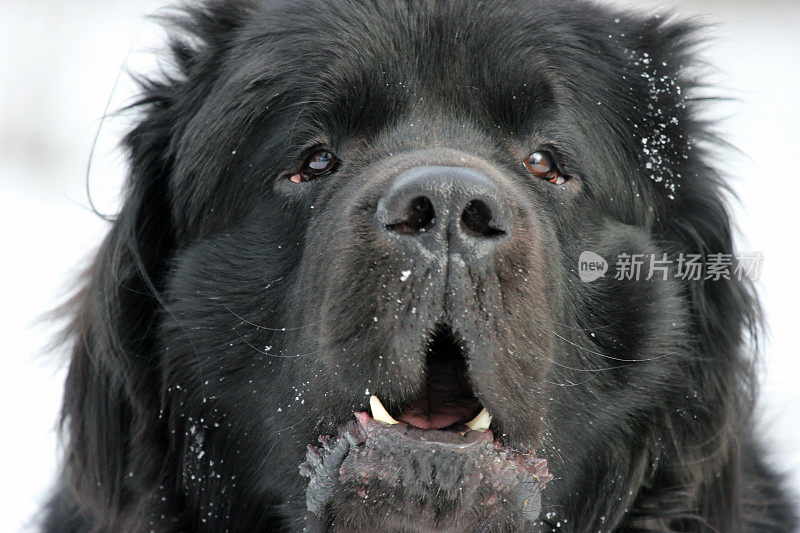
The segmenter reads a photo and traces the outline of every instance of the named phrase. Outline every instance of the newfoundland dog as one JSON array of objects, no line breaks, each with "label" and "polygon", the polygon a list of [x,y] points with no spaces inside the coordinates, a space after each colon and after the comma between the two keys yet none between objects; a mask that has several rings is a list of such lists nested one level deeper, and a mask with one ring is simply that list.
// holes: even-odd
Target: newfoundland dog
[{"label": "newfoundland dog", "polygon": [[46,531],[370,531],[710,531],[791,531],[795,516],[752,435],[753,371],[751,342],[758,327],[757,299],[732,242],[720,162],[708,157],[709,129],[696,115],[697,75],[691,52],[696,33],[685,24],[614,11],[584,1],[528,0],[214,0],[179,10],[172,20],[174,69],[143,83],[137,123],[125,140],[131,170],[122,206],[71,307],[72,354],[63,407],[65,452],[62,475],[43,519]]}]

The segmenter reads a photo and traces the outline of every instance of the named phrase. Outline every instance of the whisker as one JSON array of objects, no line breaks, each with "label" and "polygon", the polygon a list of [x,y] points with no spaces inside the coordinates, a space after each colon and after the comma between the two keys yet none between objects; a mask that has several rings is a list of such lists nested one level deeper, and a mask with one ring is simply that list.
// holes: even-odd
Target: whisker
[{"label": "whisker", "polygon": [[298,354],[287,355],[277,354],[270,353],[264,350],[259,349],[246,339],[239,333],[234,330],[234,332],[240,340],[255,351],[261,355],[276,358],[296,358],[305,357],[317,354],[324,350],[324,347],[314,351]]},{"label": "whisker", "polygon": [[570,370],[578,372],[594,373],[618,369],[633,366],[632,363],[625,364],[595,369],[587,368],[574,368],[563,364],[545,355],[539,354],[539,357],[549,361],[557,366]]},{"label": "whisker", "polygon": [[290,327],[272,328],[260,325],[248,320],[230,309],[224,302],[223,305],[228,312],[241,321],[249,325],[261,330],[276,332],[296,331],[303,330],[312,326],[318,325],[322,323],[322,319],[315,322],[296,327]]},{"label": "whisker", "polygon": [[625,362],[634,363],[651,361],[660,359],[669,355],[674,355],[670,352],[664,353],[655,357],[639,359],[629,359],[619,358],[598,352],[579,345],[569,340],[553,331],[553,334],[560,339],[566,342],[574,347],[589,353],[599,356],[603,358],[621,362]]}]

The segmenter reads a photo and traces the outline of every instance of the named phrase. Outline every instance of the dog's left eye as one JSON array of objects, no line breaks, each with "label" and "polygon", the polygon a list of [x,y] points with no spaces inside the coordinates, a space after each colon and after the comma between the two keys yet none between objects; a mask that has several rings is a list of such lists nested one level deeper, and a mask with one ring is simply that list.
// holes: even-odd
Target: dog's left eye
[{"label": "dog's left eye", "polygon": [[338,160],[332,152],[322,149],[314,152],[306,159],[299,173],[290,176],[290,181],[297,183],[301,183],[317,177],[323,176],[333,171],[338,162]]},{"label": "dog's left eye", "polygon": [[538,178],[546,180],[553,184],[560,185],[566,182],[566,178],[562,174],[555,163],[552,155],[545,151],[536,151],[526,158],[523,162],[526,169],[532,174]]}]

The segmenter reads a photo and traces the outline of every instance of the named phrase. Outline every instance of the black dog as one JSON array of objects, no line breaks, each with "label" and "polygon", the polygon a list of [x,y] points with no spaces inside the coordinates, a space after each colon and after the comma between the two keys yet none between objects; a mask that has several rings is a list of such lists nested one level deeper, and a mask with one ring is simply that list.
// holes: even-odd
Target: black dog
[{"label": "black dog", "polygon": [[[176,17],[185,35],[171,44],[178,68],[169,78],[144,82],[140,121],[126,139],[131,168],[125,201],[73,307],[73,353],[63,406],[67,446],[63,475],[44,522],[49,531],[500,531],[791,531],[795,517],[751,437],[752,360],[747,341],[758,325],[756,300],[746,276],[714,276],[707,265],[734,252],[723,184],[702,148],[710,136],[693,111],[692,34],[685,25],[602,9],[590,3],[528,0],[251,0],[212,2]],[[686,276],[689,256],[701,258],[702,277]]]}]

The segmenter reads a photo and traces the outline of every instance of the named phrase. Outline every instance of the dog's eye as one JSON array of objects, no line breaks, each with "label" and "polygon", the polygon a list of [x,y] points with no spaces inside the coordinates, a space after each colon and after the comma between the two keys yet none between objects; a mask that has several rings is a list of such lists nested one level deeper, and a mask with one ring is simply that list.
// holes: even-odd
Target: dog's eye
[{"label": "dog's eye", "polygon": [[297,183],[301,183],[317,177],[325,175],[332,172],[338,161],[335,155],[329,151],[325,150],[318,150],[310,155],[306,160],[299,173],[290,176],[290,181]]},{"label": "dog's eye", "polygon": [[528,156],[524,161],[524,166],[529,172],[538,178],[546,180],[553,184],[560,185],[565,183],[566,179],[557,167],[552,157],[548,152],[542,151],[537,151]]}]

